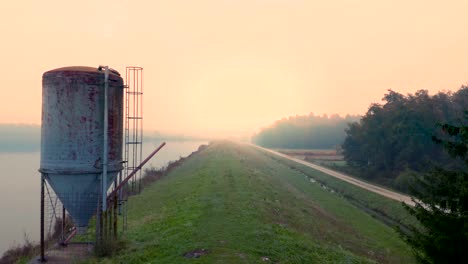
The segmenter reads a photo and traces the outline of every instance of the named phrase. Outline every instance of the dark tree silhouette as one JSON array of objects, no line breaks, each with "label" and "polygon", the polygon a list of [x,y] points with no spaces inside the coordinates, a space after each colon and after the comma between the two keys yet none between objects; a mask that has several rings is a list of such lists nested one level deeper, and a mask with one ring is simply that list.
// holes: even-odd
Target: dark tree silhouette
[{"label": "dark tree silhouette", "polygon": [[[413,226],[410,233],[401,233],[404,238],[413,248],[419,261],[423,263],[468,263],[467,251],[468,245],[468,126],[456,126],[445,124],[441,126],[443,132],[448,135],[449,139],[432,138],[436,142],[443,145],[453,158],[462,160],[465,166],[457,170],[448,170],[438,167],[426,174],[418,176],[411,187],[411,191],[414,196],[415,207],[404,205],[407,210],[418,219],[423,228]],[[468,111],[465,117],[468,121]]]},{"label": "dark tree silhouette", "polygon": [[419,90],[414,94],[403,95],[391,90],[383,97],[384,104],[372,104],[360,121],[349,125],[346,129],[346,137],[342,146],[344,157],[347,163],[356,174],[362,177],[399,188],[403,191],[407,191],[407,177],[413,173],[423,173],[435,165],[446,168],[455,168],[460,166],[460,161],[452,160],[442,147],[431,140],[432,135],[441,136],[442,132],[434,125],[438,123],[452,123],[463,119],[463,110],[468,104],[468,87],[464,86],[454,93],[448,92],[441,92],[431,97],[426,90]]}]

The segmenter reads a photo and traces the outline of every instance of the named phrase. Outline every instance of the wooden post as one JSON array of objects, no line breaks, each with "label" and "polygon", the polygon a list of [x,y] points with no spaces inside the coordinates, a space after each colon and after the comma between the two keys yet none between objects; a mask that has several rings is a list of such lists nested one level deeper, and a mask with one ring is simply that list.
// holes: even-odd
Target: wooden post
[{"label": "wooden post", "polygon": [[97,202],[96,222],[95,224],[96,228],[96,232],[95,236],[96,236],[95,246],[98,247],[100,246],[101,240],[101,236],[102,224],[101,220],[102,216],[101,214],[102,212],[100,202],[100,195],[98,195]]},{"label": "wooden post", "polygon": [[114,224],[113,222],[114,239],[117,239],[117,235],[118,221],[118,200],[118,196],[116,192],[114,195],[114,203],[113,210],[114,220],[113,218]]}]

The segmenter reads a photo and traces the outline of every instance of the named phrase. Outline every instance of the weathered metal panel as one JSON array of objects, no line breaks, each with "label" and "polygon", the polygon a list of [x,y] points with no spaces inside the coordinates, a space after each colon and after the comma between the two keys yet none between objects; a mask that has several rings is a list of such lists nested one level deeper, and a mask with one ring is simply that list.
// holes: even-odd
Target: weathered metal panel
[{"label": "weathered metal panel", "polygon": [[[66,67],[49,71],[43,74],[41,149],[40,171],[47,175],[46,178],[78,226],[86,226],[90,218],[96,209],[99,190],[100,177],[102,170],[104,98],[104,73],[97,68],[87,67]],[[109,127],[108,136],[109,140],[108,149],[109,170],[108,181],[109,185],[122,168],[122,162],[123,79],[115,72],[111,72],[109,77],[108,106]]]}]

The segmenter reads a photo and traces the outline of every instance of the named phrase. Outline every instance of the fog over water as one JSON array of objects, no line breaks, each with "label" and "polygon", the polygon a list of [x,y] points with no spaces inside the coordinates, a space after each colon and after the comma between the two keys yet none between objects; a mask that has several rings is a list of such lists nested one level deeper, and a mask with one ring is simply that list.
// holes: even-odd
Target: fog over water
[{"label": "fog over water", "polygon": [[[38,171],[40,159],[40,151],[32,152],[0,152],[0,167],[2,171],[2,181],[0,185],[0,254],[2,254],[10,247],[23,242],[25,235],[30,239],[37,241],[39,236],[40,194],[40,175]],[[144,168],[154,167],[158,168],[164,166],[170,161],[184,157],[197,150],[201,144],[206,144],[206,141],[166,141],[166,146],[150,160]],[[154,139],[153,141],[144,142],[143,155],[143,159],[163,142]]]}]

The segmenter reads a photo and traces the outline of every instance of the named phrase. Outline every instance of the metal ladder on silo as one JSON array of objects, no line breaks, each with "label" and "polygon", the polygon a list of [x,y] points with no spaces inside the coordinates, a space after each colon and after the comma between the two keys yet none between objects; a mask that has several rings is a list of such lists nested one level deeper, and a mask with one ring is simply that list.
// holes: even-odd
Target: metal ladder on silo
[{"label": "metal ladder on silo", "polygon": [[[126,72],[124,90],[124,102],[125,106],[124,121],[124,168],[119,178],[119,183],[129,175],[141,163],[142,159],[143,133],[143,67],[126,66]],[[141,170],[137,173],[136,173],[128,183],[126,189],[134,193],[141,191]],[[128,198],[122,196],[122,193],[119,194],[120,206],[119,212],[123,214],[123,223],[124,231],[126,228],[126,206],[125,202]]]},{"label": "metal ladder on silo", "polygon": [[[125,135],[124,160],[126,164],[124,171],[124,175],[127,176],[141,163],[142,159],[143,133],[143,81],[143,68],[139,67],[135,67],[126,67],[125,98],[125,127],[124,131]],[[130,181],[130,185],[132,192],[141,192],[141,171]]]}]

